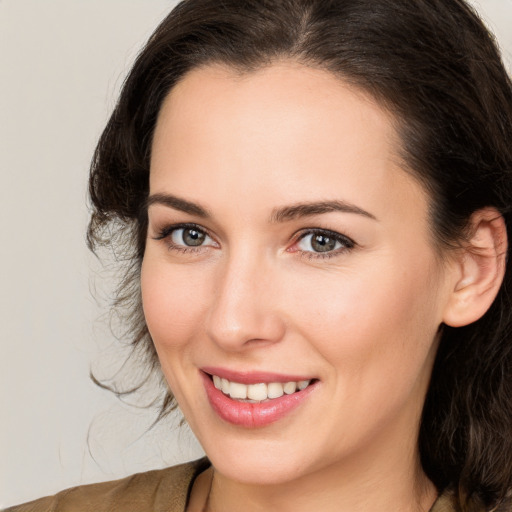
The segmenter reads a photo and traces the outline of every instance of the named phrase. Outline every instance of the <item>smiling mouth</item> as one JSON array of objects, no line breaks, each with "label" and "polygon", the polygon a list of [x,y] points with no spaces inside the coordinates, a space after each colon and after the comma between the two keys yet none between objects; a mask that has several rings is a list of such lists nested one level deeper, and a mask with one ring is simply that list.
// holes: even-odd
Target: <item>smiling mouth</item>
[{"label": "smiling mouth", "polygon": [[202,368],[200,372],[204,383],[206,395],[213,410],[221,419],[235,426],[246,428],[260,428],[265,427],[286,417],[296,409],[304,406],[319,387],[320,380],[316,378],[306,379],[306,375],[285,375],[266,372],[237,372],[222,368]]},{"label": "smiling mouth", "polygon": [[216,389],[220,390],[223,394],[237,401],[251,403],[261,403],[270,401],[281,397],[284,395],[290,395],[302,391],[312,384],[315,379],[296,381],[292,381],[284,383],[280,382],[274,382],[249,384],[245,384],[228,380],[215,375],[209,375]]}]

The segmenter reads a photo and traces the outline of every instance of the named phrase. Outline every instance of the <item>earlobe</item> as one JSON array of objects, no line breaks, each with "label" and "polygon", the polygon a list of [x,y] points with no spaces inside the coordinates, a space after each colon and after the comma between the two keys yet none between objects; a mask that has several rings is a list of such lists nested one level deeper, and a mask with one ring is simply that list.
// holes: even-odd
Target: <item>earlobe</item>
[{"label": "earlobe", "polygon": [[466,241],[455,263],[456,269],[456,276],[455,283],[444,312],[443,322],[447,325],[454,327],[459,327],[467,325],[481,318],[490,307],[499,291],[505,274],[507,247],[507,235],[505,222],[501,214],[495,208],[485,208],[473,213],[470,222],[470,239]]}]

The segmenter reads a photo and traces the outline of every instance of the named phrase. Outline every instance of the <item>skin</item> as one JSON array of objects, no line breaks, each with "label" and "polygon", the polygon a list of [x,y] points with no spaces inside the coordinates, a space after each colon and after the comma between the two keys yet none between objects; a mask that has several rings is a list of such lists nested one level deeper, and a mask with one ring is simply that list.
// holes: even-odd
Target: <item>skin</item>
[{"label": "skin", "polygon": [[[235,511],[243,501],[245,511],[369,511],[429,510],[437,492],[420,467],[417,446],[419,420],[437,347],[437,333],[448,308],[453,306],[453,293],[461,268],[441,257],[434,247],[428,215],[428,195],[402,164],[392,116],[369,97],[326,72],[282,61],[244,76],[220,65],[193,70],[171,91],[161,109],[153,141],[149,195],[170,194],[200,206],[209,213],[209,218],[156,202],[148,208],[149,226],[141,279],[144,313],[166,378],[186,418],[215,468],[198,478],[188,510]],[[317,388],[299,408],[272,425],[254,429],[233,426],[219,418],[209,404],[198,370],[207,365],[242,371],[262,371],[311,376],[319,380]],[[272,220],[272,213],[285,206],[334,200],[347,202],[370,214],[336,211]],[[321,259],[313,249],[305,229],[327,229],[353,239],[353,248],[342,246]],[[196,223],[208,236],[200,247],[186,247],[179,232],[168,227],[181,223]]]}]

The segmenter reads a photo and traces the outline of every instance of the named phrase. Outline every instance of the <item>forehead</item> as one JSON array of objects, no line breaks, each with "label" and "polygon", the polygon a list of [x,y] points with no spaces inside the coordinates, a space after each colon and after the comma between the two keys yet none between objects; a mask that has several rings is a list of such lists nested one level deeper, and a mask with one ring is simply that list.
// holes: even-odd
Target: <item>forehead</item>
[{"label": "forehead", "polygon": [[[379,132],[378,141],[383,143],[380,149],[389,150],[398,147],[399,143],[393,126],[394,118],[369,95],[345,82],[327,71],[302,65],[293,61],[282,61],[250,72],[239,72],[223,65],[212,65],[192,70],[171,90],[160,111],[156,130],[158,134],[162,132],[169,138],[189,135],[206,136],[216,143],[228,142],[226,135],[233,139],[235,129],[243,140],[267,137],[270,129],[276,145],[281,144],[280,151],[292,140],[298,140],[298,135],[307,135],[310,144],[327,148],[334,138],[340,135],[341,129],[345,129],[344,137],[348,145],[363,133],[368,139]],[[351,129],[356,124],[360,130]],[[216,125],[215,130],[211,124],[214,120]]]},{"label": "forehead", "polygon": [[195,199],[211,198],[227,189],[233,191],[232,200],[250,201],[256,195],[287,204],[300,200],[337,199],[340,195],[367,210],[373,202],[373,208],[393,211],[391,196],[412,192],[415,197],[421,192],[409,175],[401,168],[400,145],[392,115],[371,97],[328,72],[285,61],[248,73],[239,73],[229,68],[218,65],[191,70],[172,90],[163,104],[156,127],[152,152],[150,187],[152,192],[164,192],[166,187]]}]

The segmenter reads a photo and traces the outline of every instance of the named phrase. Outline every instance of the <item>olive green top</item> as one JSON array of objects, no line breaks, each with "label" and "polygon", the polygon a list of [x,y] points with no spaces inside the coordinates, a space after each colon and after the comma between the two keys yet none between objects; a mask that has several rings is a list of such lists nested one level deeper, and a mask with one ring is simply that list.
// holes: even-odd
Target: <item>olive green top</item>
[{"label": "olive green top", "polygon": [[[53,496],[39,499],[31,502],[6,509],[2,512],[185,512],[188,499],[192,484],[196,476],[210,466],[208,459],[204,458],[199,460],[164,469],[141,473],[119,480],[76,487],[63,491]],[[450,493],[443,493],[435,502],[430,512],[458,512],[458,508],[454,505]]]}]

